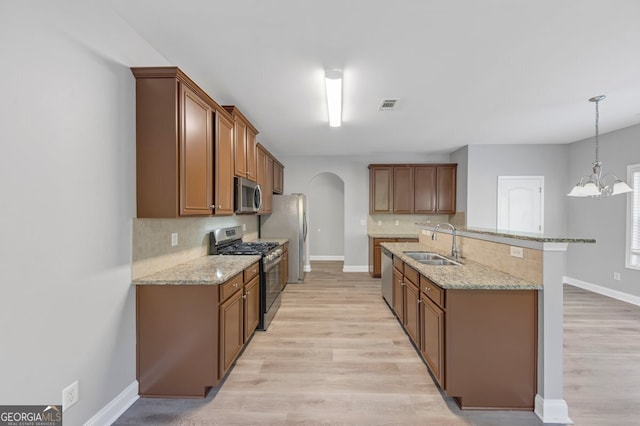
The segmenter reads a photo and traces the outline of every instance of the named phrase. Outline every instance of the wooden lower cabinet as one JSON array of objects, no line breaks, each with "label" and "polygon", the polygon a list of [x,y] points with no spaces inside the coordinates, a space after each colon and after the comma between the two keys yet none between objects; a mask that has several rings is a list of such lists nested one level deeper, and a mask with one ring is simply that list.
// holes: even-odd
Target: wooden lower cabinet
[{"label": "wooden lower cabinet", "polygon": [[420,335],[420,351],[434,377],[441,387],[444,387],[444,371],[443,367],[444,359],[444,311],[434,303],[425,295],[421,293],[420,316],[421,320]]},{"label": "wooden lower cabinet", "polygon": [[418,242],[418,238],[383,238],[369,237],[369,272],[373,278],[381,278],[381,258],[382,254],[381,249],[381,243],[386,242]]},{"label": "wooden lower cabinet", "polygon": [[536,391],[537,335],[537,290],[473,290],[443,289],[424,276],[418,275],[419,288],[414,285],[417,271],[394,257],[393,308],[400,322],[422,357],[435,379],[448,396],[453,397],[461,409],[533,410]]},{"label": "wooden lower cabinet", "polygon": [[220,338],[220,351],[219,376],[223,377],[243,347],[244,339],[244,331],[243,327],[244,315],[243,293],[240,287],[233,295],[220,306],[219,326]]},{"label": "wooden lower cabinet", "polygon": [[139,383],[139,395],[153,397],[205,397],[210,389],[218,385],[250,338],[258,324],[259,314],[259,265],[255,263],[226,282],[220,285],[136,285],[137,379]]}]

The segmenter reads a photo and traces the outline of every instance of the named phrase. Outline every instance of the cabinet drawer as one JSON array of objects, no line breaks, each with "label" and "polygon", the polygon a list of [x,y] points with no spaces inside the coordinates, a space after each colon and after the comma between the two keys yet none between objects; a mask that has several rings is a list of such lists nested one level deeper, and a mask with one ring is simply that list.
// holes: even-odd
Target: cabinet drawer
[{"label": "cabinet drawer", "polygon": [[444,290],[436,285],[430,280],[423,276],[420,276],[420,287],[423,293],[428,296],[431,300],[444,309],[445,298],[444,297],[445,295]]},{"label": "cabinet drawer", "polygon": [[259,262],[256,262],[244,270],[244,282],[246,283],[248,282],[259,273]]},{"label": "cabinet drawer", "polygon": [[417,288],[420,284],[419,277],[420,277],[419,273],[409,265],[405,264],[404,269],[404,273],[405,279],[409,281],[415,285]]},{"label": "cabinet drawer", "polygon": [[225,300],[243,287],[243,273],[239,273],[231,279],[223,284],[220,285],[220,302],[224,302]]},{"label": "cabinet drawer", "polygon": [[403,272],[403,268],[404,262],[398,257],[394,256],[393,259],[393,265],[398,271]]}]

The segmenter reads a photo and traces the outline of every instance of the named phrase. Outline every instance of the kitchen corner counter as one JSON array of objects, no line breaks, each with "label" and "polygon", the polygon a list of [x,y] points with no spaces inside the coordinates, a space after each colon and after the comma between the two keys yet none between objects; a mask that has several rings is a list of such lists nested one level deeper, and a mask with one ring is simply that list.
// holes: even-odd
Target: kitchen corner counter
[{"label": "kitchen corner counter", "polygon": [[142,277],[136,279],[132,281],[132,285],[217,285],[222,284],[230,279],[251,265],[260,260],[260,255],[243,255],[233,256],[209,255]]},{"label": "kitchen corner counter", "polygon": [[466,259],[456,260],[461,265],[426,265],[415,260],[404,254],[405,251],[423,251],[434,252],[451,259],[447,254],[438,251],[419,243],[391,243],[383,242],[381,245],[412,267],[439,286],[445,289],[462,290],[542,290],[543,286],[514,276]]},{"label": "kitchen corner counter", "polygon": [[270,238],[264,237],[266,238],[259,238],[255,241],[260,242],[274,242],[281,246],[289,242],[289,240],[285,238]]}]

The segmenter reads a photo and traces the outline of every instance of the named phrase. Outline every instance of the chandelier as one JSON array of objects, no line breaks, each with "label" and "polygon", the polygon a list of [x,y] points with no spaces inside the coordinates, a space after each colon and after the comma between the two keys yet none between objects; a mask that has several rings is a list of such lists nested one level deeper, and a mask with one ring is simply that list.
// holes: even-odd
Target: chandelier
[{"label": "chandelier", "polygon": [[624,182],[613,173],[602,174],[602,164],[599,160],[599,110],[598,108],[599,102],[605,99],[606,95],[599,95],[588,100],[595,103],[595,160],[593,163],[593,173],[580,178],[579,182],[574,186],[568,196],[575,197],[592,197],[597,198],[626,193],[634,191]]}]

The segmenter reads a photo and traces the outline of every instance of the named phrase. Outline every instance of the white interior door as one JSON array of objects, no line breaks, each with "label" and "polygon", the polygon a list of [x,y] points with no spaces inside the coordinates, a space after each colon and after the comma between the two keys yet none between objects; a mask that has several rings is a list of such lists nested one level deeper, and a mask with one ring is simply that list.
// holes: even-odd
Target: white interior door
[{"label": "white interior door", "polygon": [[544,199],[544,176],[498,176],[498,184],[497,229],[503,230],[532,233],[544,233],[543,217],[544,209],[543,203]]}]

